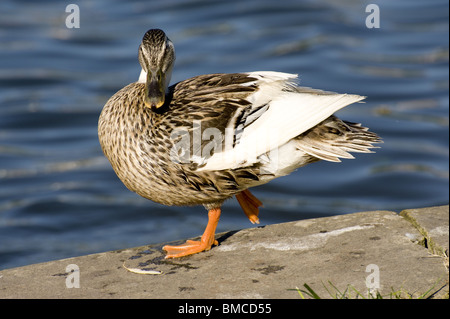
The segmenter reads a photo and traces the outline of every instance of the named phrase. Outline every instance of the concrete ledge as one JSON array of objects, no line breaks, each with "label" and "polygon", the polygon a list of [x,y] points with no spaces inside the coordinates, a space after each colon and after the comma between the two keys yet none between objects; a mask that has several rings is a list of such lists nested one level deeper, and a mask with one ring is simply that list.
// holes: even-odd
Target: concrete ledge
[{"label": "concrete ledge", "polygon": [[442,207],[429,207],[431,208],[413,209],[407,209],[399,213],[406,219],[420,232],[423,237],[423,245],[429,249],[432,254],[447,257],[448,262],[449,240],[449,214],[442,214]]},{"label": "concrete ledge", "polygon": [[[231,298],[301,298],[295,288],[303,288],[305,283],[323,298],[331,297],[325,286],[330,282],[341,291],[351,286],[363,294],[378,284],[381,295],[401,290],[417,297],[431,289],[427,296],[438,298],[448,298],[448,259],[449,205],[437,207],[404,210],[400,215],[390,211],[374,211],[292,222],[223,233],[218,236],[220,245],[207,252],[175,260],[165,260],[161,251],[163,244],[102,253],[37,264],[0,271],[0,298]],[[124,266],[155,274],[141,275],[127,271]],[[79,288],[67,288],[78,284]]]}]

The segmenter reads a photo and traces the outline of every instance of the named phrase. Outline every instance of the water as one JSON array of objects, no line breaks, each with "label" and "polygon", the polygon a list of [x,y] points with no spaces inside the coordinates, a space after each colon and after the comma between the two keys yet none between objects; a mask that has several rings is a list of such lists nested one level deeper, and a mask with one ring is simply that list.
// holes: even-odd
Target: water
[{"label": "water", "polygon": [[[420,1],[377,1],[381,15],[380,29],[368,29],[365,25],[367,1],[275,1],[269,0],[229,1],[190,0],[134,1],[78,1],[81,17],[79,30],[65,27],[67,1],[19,1],[1,0],[0,8],[0,269],[74,256],[167,241],[201,235],[207,222],[203,207],[165,207],[140,198],[122,185],[103,156],[97,138],[97,119],[105,101],[120,88],[137,79],[140,69],[137,60],[137,48],[146,29],[157,27],[164,29],[175,44],[177,56],[173,82],[204,73],[268,70],[297,73],[305,86],[369,96],[366,103],[352,106],[338,112],[342,119],[361,122],[379,134],[386,141],[375,154],[357,154],[356,160],[345,160],[340,164],[321,162],[303,168],[291,175],[257,188],[253,192],[266,204],[260,213],[261,225],[368,210],[393,210],[447,204],[449,200],[448,19],[448,0]],[[252,227],[235,200],[226,203],[218,232]]]}]

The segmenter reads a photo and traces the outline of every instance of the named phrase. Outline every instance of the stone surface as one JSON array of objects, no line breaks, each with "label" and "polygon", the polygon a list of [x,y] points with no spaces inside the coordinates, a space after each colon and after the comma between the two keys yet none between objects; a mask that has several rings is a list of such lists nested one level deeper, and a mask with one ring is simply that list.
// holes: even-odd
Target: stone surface
[{"label": "stone surface", "polygon": [[413,224],[426,239],[427,240],[424,244],[430,249],[432,253],[442,256],[448,256],[449,242],[449,218],[448,205],[446,210],[441,207],[435,207],[415,209],[408,209],[401,212],[400,215],[404,217]]},{"label": "stone surface", "polygon": [[[0,298],[238,298],[301,298],[295,287],[305,291],[305,283],[323,298],[332,298],[335,292],[331,284],[342,292],[348,289],[352,298],[356,296],[355,289],[365,296],[369,288],[379,283],[379,293],[386,296],[394,290],[412,294],[416,297],[432,289],[428,296],[448,297],[448,269],[443,261],[445,257],[436,256],[422,245],[424,229],[431,238],[445,247],[445,240],[439,236],[447,230],[447,249],[448,245],[448,206],[403,211],[402,215],[388,211],[374,211],[299,221],[229,232],[217,235],[220,245],[207,252],[174,260],[165,260],[161,250],[163,244],[102,253],[37,264],[0,271]],[[124,267],[147,274],[138,274],[128,271]],[[67,288],[79,282],[79,288]],[[73,267],[79,268],[79,272],[70,272]]]}]

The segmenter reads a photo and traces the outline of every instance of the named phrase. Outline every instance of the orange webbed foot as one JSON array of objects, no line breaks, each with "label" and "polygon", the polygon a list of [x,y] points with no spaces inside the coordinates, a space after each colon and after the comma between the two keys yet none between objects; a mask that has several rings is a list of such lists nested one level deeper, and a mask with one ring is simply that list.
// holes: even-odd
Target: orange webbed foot
[{"label": "orange webbed foot", "polygon": [[211,249],[212,245],[218,245],[217,240],[214,240],[212,244],[205,242],[199,241],[187,240],[184,244],[176,246],[167,245],[162,248],[167,252],[166,258],[177,258],[186,256],[198,253],[203,251],[207,251]]},{"label": "orange webbed foot", "polygon": [[241,207],[251,223],[256,224],[254,223],[259,224],[259,217],[258,219],[259,211],[259,207],[263,206],[262,202],[257,198],[247,189],[235,195]]},{"label": "orange webbed foot", "polygon": [[215,232],[220,216],[221,211],[220,207],[215,209],[211,209],[208,213],[208,223],[200,241],[187,240],[186,243],[177,246],[169,245],[164,246],[163,248],[167,253],[166,258],[177,258],[186,256],[209,250],[211,249],[212,245],[218,245],[218,241],[215,238]]}]

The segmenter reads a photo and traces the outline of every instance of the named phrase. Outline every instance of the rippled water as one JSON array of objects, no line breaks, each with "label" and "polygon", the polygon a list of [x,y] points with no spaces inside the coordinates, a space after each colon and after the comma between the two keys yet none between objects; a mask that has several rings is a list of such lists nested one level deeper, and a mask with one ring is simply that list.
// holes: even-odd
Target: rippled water
[{"label": "rippled water", "polygon": [[[206,0],[120,1],[76,1],[80,9],[80,29],[69,29],[65,27],[67,1],[21,1],[1,0],[0,9],[0,269],[73,256],[173,240],[200,235],[207,222],[203,207],[165,207],[140,198],[122,185],[103,156],[97,138],[97,118],[106,100],[120,88],[137,79],[140,69],[137,59],[137,48],[146,29],[157,27],[164,29],[175,44],[177,55],[173,82],[204,73],[268,70],[297,73],[305,86],[369,96],[366,103],[351,106],[337,113],[343,119],[361,122],[379,134],[385,142],[375,154],[362,154],[338,164],[321,162],[303,168],[293,174],[257,188],[253,191],[265,204],[260,215],[262,225],[315,217],[378,209],[395,210],[445,204],[449,202],[448,15],[448,0],[422,1],[376,1],[380,9],[380,29],[366,29],[366,5],[375,1],[283,1],[261,0],[211,1]],[[233,199],[226,203],[218,232],[253,227]]]}]

